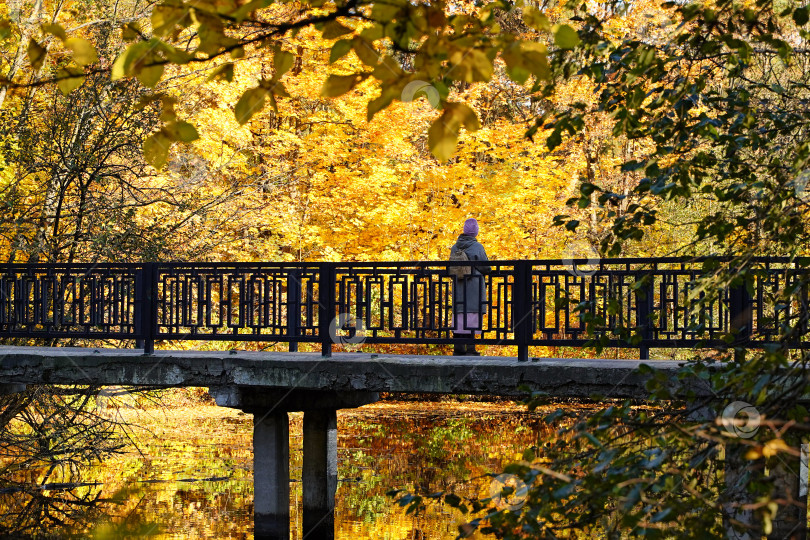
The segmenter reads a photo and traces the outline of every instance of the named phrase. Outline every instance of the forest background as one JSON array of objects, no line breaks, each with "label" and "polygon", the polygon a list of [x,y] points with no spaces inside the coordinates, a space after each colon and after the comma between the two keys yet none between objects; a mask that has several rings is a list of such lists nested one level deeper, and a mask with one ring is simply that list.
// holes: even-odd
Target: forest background
[{"label": "forest background", "polygon": [[[288,75],[283,76],[290,97],[276,97],[276,110],[266,105],[240,125],[233,110],[241,95],[275,70],[271,52],[247,48],[232,70],[233,82],[221,81],[223,60],[206,65],[167,66],[161,81],[146,81],[154,90],[133,79],[112,80],[104,73],[65,79],[66,74],[76,73],[76,44],[91,43],[93,66],[109,68],[126,45],[121,27],[135,23],[148,27],[153,4],[145,2],[11,1],[0,7],[0,16],[16,23],[3,30],[1,75],[9,82],[0,92],[0,259],[7,262],[184,261],[308,261],[445,260],[465,218],[476,217],[481,225],[480,239],[493,259],[560,258],[566,249],[580,257],[593,256],[608,227],[599,220],[611,208],[579,210],[582,226],[575,234],[552,227],[553,216],[571,211],[565,201],[578,195],[581,182],[594,182],[616,193],[628,194],[642,175],[621,171],[618,165],[630,159],[639,142],[613,136],[609,124],[593,119],[583,131],[549,152],[540,133],[532,140],[524,136],[538,115],[551,108],[565,108],[575,101],[594,101],[593,87],[583,80],[561,82],[555,95],[543,97],[510,78],[502,61],[495,62],[489,83],[460,82],[448,90],[452,98],[470,103],[481,122],[477,132],[462,131],[457,149],[449,160],[438,161],[428,146],[428,129],[439,115],[439,90],[428,81],[412,83],[393,104],[368,121],[364,105],[381,91],[379,83],[370,78],[336,99],[322,96],[334,42],[312,27],[280,40],[281,47],[295,55]],[[692,244],[694,214],[708,209],[712,202],[698,200],[676,207],[659,200],[662,223],[642,243],[628,247],[627,254],[642,256],[705,253]],[[615,33],[648,32],[663,15],[642,2],[629,11],[612,13],[610,23]],[[161,169],[151,166],[141,151],[145,138],[159,129],[169,107],[186,131],[177,142],[161,138],[161,152],[147,154]],[[518,9],[500,14],[502,26],[536,38],[540,34],[525,23]],[[346,73],[363,67],[356,54],[349,53],[332,62],[331,72]],[[551,21],[571,15],[562,5],[544,10]],[[292,17],[301,6],[285,3],[274,15]],[[622,215],[626,211],[630,197],[614,205]],[[161,101],[138,100],[158,90]]]}]

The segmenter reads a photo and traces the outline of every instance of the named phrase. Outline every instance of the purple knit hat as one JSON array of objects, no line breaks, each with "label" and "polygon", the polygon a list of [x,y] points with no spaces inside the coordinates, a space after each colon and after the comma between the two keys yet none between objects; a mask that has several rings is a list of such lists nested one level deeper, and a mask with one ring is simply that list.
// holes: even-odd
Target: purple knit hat
[{"label": "purple knit hat", "polygon": [[479,231],[479,226],[477,220],[473,218],[470,218],[465,221],[463,229],[463,233],[472,236],[476,236]]}]

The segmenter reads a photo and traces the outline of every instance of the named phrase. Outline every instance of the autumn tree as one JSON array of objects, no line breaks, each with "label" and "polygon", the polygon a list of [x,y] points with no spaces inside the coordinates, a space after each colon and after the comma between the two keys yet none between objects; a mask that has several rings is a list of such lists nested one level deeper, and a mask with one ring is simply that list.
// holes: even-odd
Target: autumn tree
[{"label": "autumn tree", "polygon": [[[79,66],[110,64],[121,48],[119,23],[138,15],[141,6],[122,3],[87,11],[72,3],[52,4],[39,1],[3,4],[12,21],[20,21],[19,33],[11,31],[6,19],[0,25],[0,72],[11,83],[25,78],[25,92],[8,91],[10,84],[0,84],[0,205],[0,256],[5,263],[131,261],[204,257],[220,239],[201,232],[200,217],[211,213],[210,223],[228,220],[229,212],[216,209],[239,193],[227,184],[210,193],[187,189],[196,175],[179,159],[170,174],[159,177],[143,158],[142,141],[159,124],[160,107],[148,100],[140,101],[147,93],[137,81],[114,81],[100,73],[78,76]],[[2,489],[0,531],[8,536],[35,535],[45,530],[84,523],[98,514],[99,492],[81,484],[86,468],[127,446],[122,424],[99,413],[97,401],[101,388],[39,386],[0,397]],[[39,24],[57,19],[66,26],[48,26],[51,36],[43,39]],[[63,76],[57,84],[41,84],[54,73]],[[17,344],[33,342],[16,339]]]}]

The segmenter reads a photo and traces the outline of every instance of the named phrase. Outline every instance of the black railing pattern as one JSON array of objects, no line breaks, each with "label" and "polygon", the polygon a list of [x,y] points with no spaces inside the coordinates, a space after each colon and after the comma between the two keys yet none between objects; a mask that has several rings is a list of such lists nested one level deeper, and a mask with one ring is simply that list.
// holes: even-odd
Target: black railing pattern
[{"label": "black railing pattern", "polygon": [[[450,273],[446,262],[321,263],[190,263],[6,265],[0,276],[0,337],[133,339],[149,353],[157,340],[225,340],[288,342],[292,351],[302,342],[321,343],[323,354],[330,355],[333,343],[356,342],[360,331],[364,343],[438,344],[475,341],[480,343],[518,346],[518,357],[527,358],[529,346],[565,345],[582,347],[598,340],[606,346],[638,348],[643,359],[651,347],[672,348],[720,346],[760,347],[781,341],[793,348],[808,348],[809,270],[783,258],[754,260],[751,284],[730,287],[711,300],[698,288],[704,271],[703,260],[663,259],[604,259],[589,267],[584,261],[493,261],[487,274],[475,272],[467,280],[484,285],[484,294],[473,307],[466,297],[467,288]],[[456,311],[475,312],[480,322],[476,336],[455,334]],[[791,291],[790,301],[778,300],[785,291]]]}]

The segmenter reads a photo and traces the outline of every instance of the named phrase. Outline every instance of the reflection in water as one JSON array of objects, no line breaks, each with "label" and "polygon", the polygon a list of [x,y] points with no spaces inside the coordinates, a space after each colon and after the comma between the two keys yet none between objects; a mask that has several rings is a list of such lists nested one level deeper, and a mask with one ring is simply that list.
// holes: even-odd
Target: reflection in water
[{"label": "reflection in water", "polygon": [[407,516],[384,494],[391,488],[431,492],[451,489],[460,494],[487,497],[492,479],[487,473],[496,472],[507,463],[520,459],[522,452],[551,432],[541,420],[543,413],[527,414],[523,406],[507,404],[388,403],[365,407],[342,414],[340,446],[341,477],[355,480],[339,485],[336,518],[337,538],[389,539],[454,539],[457,534],[457,525],[464,521],[463,516],[449,508],[430,506],[423,516]]},{"label": "reflection in water", "polygon": [[[103,460],[128,445],[124,430],[118,425],[116,418],[100,410],[100,388],[77,386],[29,386],[25,390],[0,396],[0,425],[2,432],[0,439],[0,535],[7,537],[23,537],[67,527],[74,529],[82,528],[82,524],[95,521],[99,514],[102,491],[95,481],[87,482],[84,475],[89,465]],[[105,401],[119,401],[108,397]]]},{"label": "reflection in water", "polygon": [[[0,495],[0,507],[2,511],[2,518],[0,522],[0,534],[4,537],[21,537],[30,536],[52,528],[59,529],[65,524],[94,522],[100,514],[100,496],[101,490],[98,486],[77,484],[27,484],[22,481],[13,487],[4,487]],[[47,474],[47,469],[30,470],[36,478]]]},{"label": "reflection in water", "polygon": [[[546,411],[527,413],[522,405],[478,403],[382,403],[339,412],[339,480],[336,507],[336,538],[356,540],[454,539],[463,516],[448,508],[433,507],[420,516],[405,515],[385,493],[392,488],[435,491],[451,489],[462,495],[488,497],[493,478],[486,474],[498,471],[504,464],[521,459],[522,451],[550,437],[552,432],[541,420]],[[140,453],[133,451],[105,462],[84,476],[99,484],[82,486],[68,492],[100,498],[102,513],[86,515],[90,524],[80,530],[67,530],[55,524],[49,529],[54,535],[105,538],[145,537],[164,538],[252,538],[252,417],[233,410],[206,405],[165,410],[129,411],[133,421],[145,428],[139,432]],[[291,511],[294,538],[301,539],[301,513],[302,413],[291,413]],[[5,510],[10,510],[14,494],[1,495]]]}]

